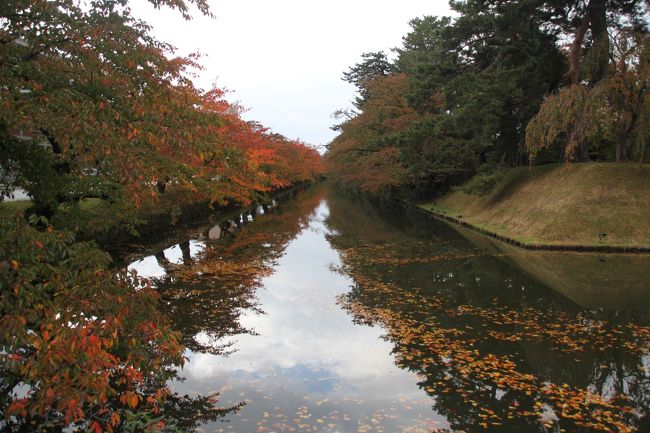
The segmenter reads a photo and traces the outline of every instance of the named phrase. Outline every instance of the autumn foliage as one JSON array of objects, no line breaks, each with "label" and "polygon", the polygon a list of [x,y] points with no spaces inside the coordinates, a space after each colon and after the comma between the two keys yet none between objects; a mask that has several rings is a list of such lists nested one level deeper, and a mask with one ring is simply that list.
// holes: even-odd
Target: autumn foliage
[{"label": "autumn foliage", "polygon": [[222,204],[233,200],[239,203],[247,204],[267,192],[316,179],[323,171],[320,155],[316,150],[297,140],[291,140],[264,127],[257,122],[245,121],[238,115],[242,109],[222,101],[227,107],[222,113],[222,122],[216,132],[222,141],[230,144],[225,146],[225,160],[222,154],[214,154],[206,159],[202,167],[202,177],[211,181],[204,184],[212,201]]},{"label": "autumn foliage", "polygon": [[526,145],[533,159],[544,149],[559,147],[563,159],[567,161],[581,161],[589,159],[589,153],[602,152],[608,143],[615,143],[615,154],[609,157],[618,161],[624,161],[631,157],[636,160],[644,161],[647,153],[646,144],[649,131],[648,115],[650,108],[650,96],[648,92],[650,76],[650,36],[627,31],[619,31],[612,39],[612,62],[609,68],[609,74],[593,86],[582,83],[575,83],[560,90],[547,98],[541,106],[538,113],[527,126]]},{"label": "autumn foliage", "polygon": [[329,201],[332,211],[327,222],[333,233],[328,239],[341,255],[340,272],[353,280],[350,291],[339,296],[338,303],[360,324],[380,326],[400,367],[416,373],[422,390],[432,397],[433,410],[447,419],[448,427],[429,431],[502,432],[644,432],[648,430],[648,379],[645,361],[650,350],[650,321],[646,311],[620,313],[603,308],[579,306],[515,269],[503,266],[509,255],[476,247],[450,228],[435,224],[418,213],[407,215],[401,210],[391,218],[390,206],[380,215],[369,200],[355,196],[333,196]]},{"label": "autumn foliage", "polygon": [[[52,213],[62,201],[97,195],[114,200],[124,196],[138,204],[152,196],[159,182],[172,183],[183,188],[198,190],[215,202],[249,202],[258,194],[318,176],[319,154],[302,143],[272,136],[263,128],[255,127],[241,119],[239,111],[225,100],[223,91],[216,88],[205,91],[194,86],[192,79],[200,65],[196,56],[174,57],[173,48],[152,38],[147,25],[131,16],[125,2],[100,1],[87,11],[74,1],[60,3],[16,0],[3,7],[0,32],[2,64],[0,68],[2,116],[0,127],[3,150],[0,164],[17,176],[16,184],[28,190],[39,204],[47,205]],[[285,167],[301,167],[296,175]],[[180,6],[184,2],[170,2],[172,6]]]},{"label": "autumn foliage", "polygon": [[[335,114],[342,120],[332,128],[341,132],[328,146],[326,157],[329,177],[338,182],[374,194],[409,200],[417,200],[441,193],[473,176],[475,185],[492,186],[508,166],[590,160],[647,162],[648,122],[648,29],[647,21],[648,2],[643,0],[608,1],[600,0],[558,2],[545,0],[525,1],[468,0],[450,2],[455,18],[427,16],[411,20],[409,32],[390,56],[384,52],[362,54],[361,61],[342,74],[344,79],[358,88],[353,110],[340,110]],[[469,193],[483,193],[485,188],[463,186]]]},{"label": "autumn foliage", "polygon": [[[249,204],[276,190],[316,179],[322,171],[319,153],[304,143],[275,134],[260,125],[242,119],[241,110],[227,102],[221,89],[199,89],[191,81],[200,67],[198,56],[176,57],[172,47],[151,37],[149,25],[132,16],[126,0],[77,1],[7,0],[0,7],[0,201],[16,187],[22,187],[33,197],[29,219],[3,212],[0,221],[0,407],[2,431],[113,431],[182,430],[176,423],[191,402],[170,394],[166,384],[183,362],[183,345],[157,309],[157,294],[145,279],[111,268],[110,257],[90,244],[75,242],[74,236],[51,227],[52,217],[79,208],[74,205],[88,198],[100,199],[107,209],[106,218],[125,219],[124,210],[140,207],[145,201],[154,207],[160,196],[171,190],[191,200],[209,200],[213,205]],[[194,5],[201,13],[210,14],[206,0],[150,0],[155,7],[168,6],[189,20],[189,6]],[[213,416],[210,399],[199,397],[202,416]]]},{"label": "autumn foliage", "polygon": [[110,257],[89,244],[75,243],[71,235],[50,229],[43,231],[17,217],[3,219],[0,223],[0,286],[2,290],[0,328],[0,343],[3,347],[1,392],[3,401],[0,410],[5,416],[4,430],[13,431],[30,424],[49,429],[76,424],[92,431],[112,431],[133,422],[135,418],[145,419],[152,426],[162,419],[158,415],[168,392],[165,382],[174,375],[173,367],[182,365],[182,354],[177,335],[171,332],[164,319],[156,311],[156,294],[150,286],[135,291],[135,276],[109,269]]},{"label": "autumn foliage", "polygon": [[337,176],[341,182],[373,193],[377,193],[395,188],[408,181],[410,174],[400,156],[401,151],[398,145],[390,141],[390,137],[406,129],[418,116],[414,109],[410,107],[404,95],[408,88],[407,76],[401,73],[388,76],[376,76],[365,82],[365,95],[367,99],[362,112],[340,125],[341,134],[331,143],[328,155],[328,169]]}]

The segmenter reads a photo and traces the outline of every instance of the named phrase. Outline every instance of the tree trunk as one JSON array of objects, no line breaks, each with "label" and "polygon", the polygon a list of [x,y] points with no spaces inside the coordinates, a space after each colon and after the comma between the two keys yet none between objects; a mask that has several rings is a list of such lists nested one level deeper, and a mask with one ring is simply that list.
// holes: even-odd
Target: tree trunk
[{"label": "tree trunk", "polygon": [[182,254],[183,265],[184,264],[188,264],[192,263],[191,251],[190,246],[189,240],[180,243],[179,246],[181,250]]},{"label": "tree trunk", "polygon": [[568,139],[564,152],[564,162],[585,162],[589,160],[589,148],[588,143],[585,139],[579,132],[575,124]]},{"label": "tree trunk", "polygon": [[590,79],[590,86],[594,85],[605,77],[609,63],[609,37],[607,28],[606,9],[606,0],[591,0],[588,7],[588,14],[591,25],[591,29],[593,44],[592,51],[593,73]]},{"label": "tree trunk", "polygon": [[574,84],[578,83],[580,74],[580,56],[585,34],[589,27],[590,17],[588,13],[582,20],[580,25],[577,30],[568,56],[569,64],[569,69],[565,75],[565,78],[569,84]]},{"label": "tree trunk", "polygon": [[621,134],[618,138],[617,142],[616,151],[616,162],[622,162],[627,161],[627,152],[628,142],[627,135]]},{"label": "tree trunk", "polygon": [[590,160],[589,155],[589,147],[587,141],[583,139],[580,143],[580,154],[579,159],[581,162],[585,162]]},{"label": "tree trunk", "polygon": [[42,201],[34,200],[31,206],[27,209],[26,214],[28,216],[35,215],[44,217],[48,220],[51,220],[59,206],[59,203],[54,201]]},{"label": "tree trunk", "polygon": [[593,70],[590,79],[590,86],[592,86],[605,77],[609,61],[609,38],[607,29],[606,0],[590,0],[587,12],[576,31],[575,36],[568,55],[569,69],[565,75],[565,80],[570,84],[575,84],[579,82],[580,76],[580,60],[582,47],[587,30],[591,28],[591,36],[593,43],[591,50],[593,65]]},{"label": "tree trunk", "polygon": [[518,166],[528,164],[528,152],[526,151],[525,140],[525,132],[524,134],[520,134],[520,138],[517,147],[517,152],[515,160],[515,166]]}]

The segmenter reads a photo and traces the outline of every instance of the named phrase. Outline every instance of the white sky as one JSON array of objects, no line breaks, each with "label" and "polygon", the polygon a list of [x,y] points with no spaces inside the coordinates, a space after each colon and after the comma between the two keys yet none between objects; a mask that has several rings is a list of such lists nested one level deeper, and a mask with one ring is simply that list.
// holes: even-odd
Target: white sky
[{"label": "white sky", "polygon": [[216,80],[217,86],[234,91],[227,98],[249,108],[244,118],[257,121],[290,138],[299,138],[313,145],[327,144],[336,134],[328,128],[336,121],[330,117],[336,109],[349,107],[354,94],[354,87],[341,80],[342,73],[359,61],[362,53],[389,49],[400,45],[402,36],[408,32],[410,19],[425,15],[450,15],[447,0],[334,0],[324,1],[288,0],[247,0],[231,1],[210,0],[215,19],[209,19],[194,11],[192,21],[185,22],[179,13],[168,10],[156,10],[144,0],[134,0],[131,4],[135,16],[143,19],[153,26],[153,33],[160,40],[170,43],[178,48],[177,54],[182,55],[198,51],[204,55],[201,62],[205,68],[195,84],[207,89]]}]

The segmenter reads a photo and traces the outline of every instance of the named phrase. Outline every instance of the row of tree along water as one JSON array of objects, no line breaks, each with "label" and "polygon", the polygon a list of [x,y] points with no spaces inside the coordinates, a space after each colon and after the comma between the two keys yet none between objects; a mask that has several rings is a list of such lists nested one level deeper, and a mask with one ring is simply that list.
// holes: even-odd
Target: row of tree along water
[{"label": "row of tree along water", "polygon": [[[148,24],[133,17],[127,1],[100,0],[87,3],[82,1],[10,0],[0,3],[0,201],[22,187],[32,198],[25,213],[19,203],[0,203],[0,413],[4,414],[0,429],[8,431],[139,431],[157,426],[185,431],[181,421],[189,400],[170,395],[166,382],[183,362],[182,340],[157,309],[157,293],[150,285],[127,272],[112,269],[110,256],[88,243],[76,242],[74,233],[95,234],[95,228],[129,230],[160,210],[174,214],[184,204],[200,201],[218,206],[260,202],[272,191],[317,178],[321,171],[320,155],[302,142],[273,133],[258,123],[242,120],[241,108],[226,101],[222,89],[199,89],[191,81],[200,67],[199,56],[176,57],[173,47],[152,37]],[[211,14],[206,0],[151,0],[156,7],[168,6],[190,20],[188,9],[194,5],[202,14]],[[204,404],[209,417],[212,402],[200,399],[193,403]]]},{"label": "row of tree along water", "polygon": [[330,144],[327,158],[332,178],[370,192],[410,198],[429,194],[479,173],[481,181],[475,183],[480,187],[494,183],[506,166],[563,161],[607,160],[648,162],[647,143],[650,136],[648,81],[650,74],[650,42],[647,32],[648,2],[643,0],[613,1],[606,0],[572,1],[450,1],[456,18],[422,17],[411,21],[411,30],[391,55],[381,52],[366,53],[344,76],[345,80],[356,85],[359,90],[354,109],[337,112],[342,122],[334,128],[341,132]]}]

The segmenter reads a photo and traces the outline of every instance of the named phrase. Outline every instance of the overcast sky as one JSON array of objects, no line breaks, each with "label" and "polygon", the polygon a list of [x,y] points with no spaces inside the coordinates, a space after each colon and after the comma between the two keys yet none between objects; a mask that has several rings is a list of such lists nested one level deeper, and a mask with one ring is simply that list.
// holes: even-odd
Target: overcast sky
[{"label": "overcast sky", "polygon": [[131,2],[134,15],[150,23],[157,38],[176,46],[180,55],[198,51],[204,55],[201,62],[205,68],[195,84],[207,89],[216,81],[218,86],[232,91],[228,98],[249,108],[244,118],[257,121],[290,138],[299,138],[313,145],[327,144],[336,134],[328,128],[335,122],[330,116],[336,109],[349,107],[354,95],[354,87],[341,80],[342,72],[359,61],[361,53],[388,49],[401,45],[401,37],[408,32],[410,19],[425,15],[450,15],[447,0],[340,0],[318,1],[292,0],[210,0],[214,19],[204,17],[195,11],[193,21],[185,22],[178,13],[167,10],[155,10],[144,0]]}]

